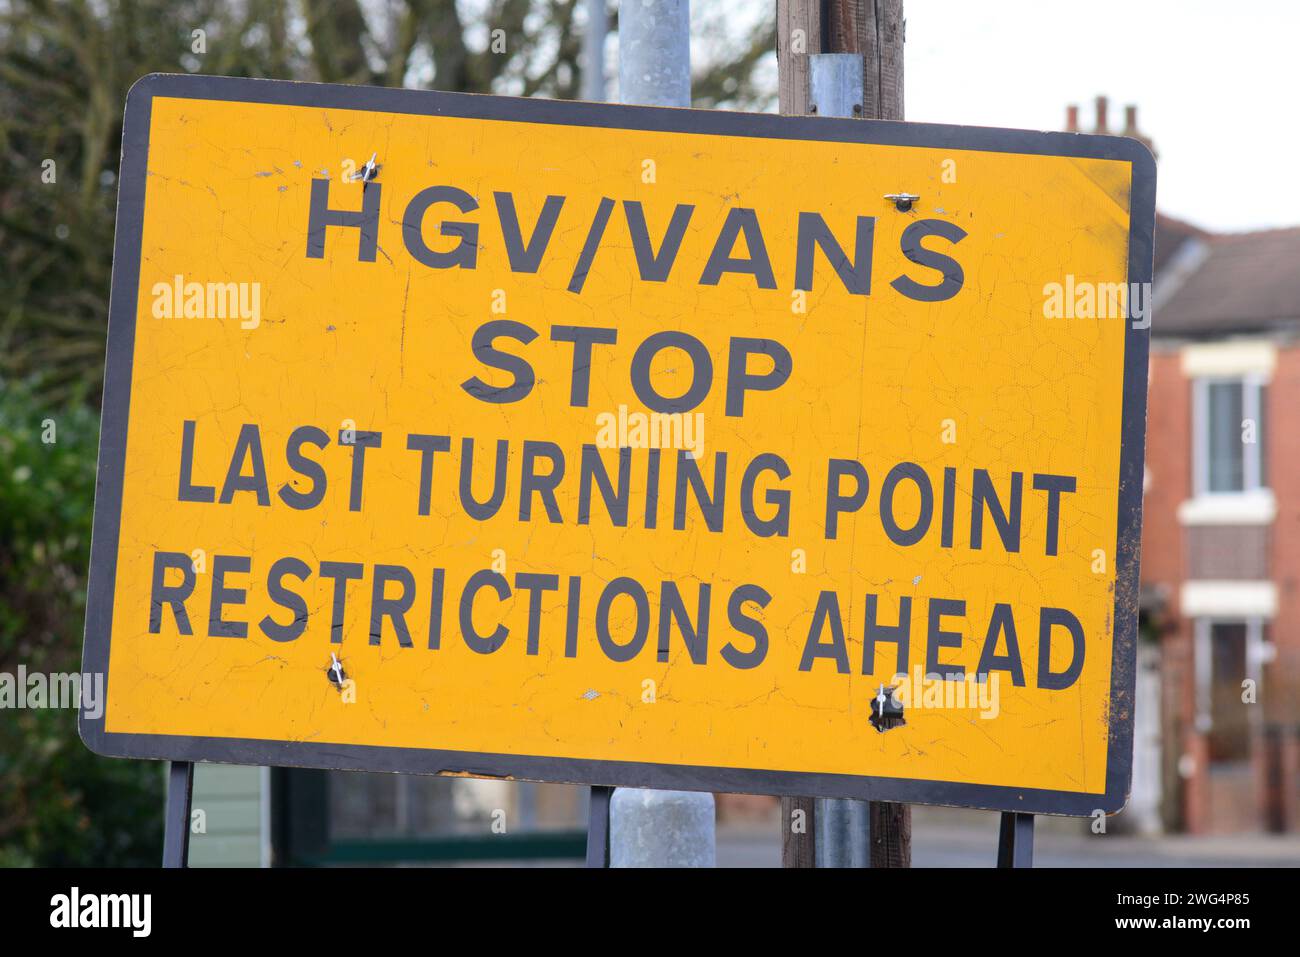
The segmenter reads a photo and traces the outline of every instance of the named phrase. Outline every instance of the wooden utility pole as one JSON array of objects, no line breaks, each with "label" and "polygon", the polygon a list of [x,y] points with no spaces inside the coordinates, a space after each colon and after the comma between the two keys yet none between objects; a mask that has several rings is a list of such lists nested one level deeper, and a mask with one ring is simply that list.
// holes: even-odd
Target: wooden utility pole
[{"label": "wooden utility pole", "polygon": [[816,866],[815,821],[815,800],[810,797],[782,797],[781,802],[782,830],[782,866],[792,868],[811,868]]},{"label": "wooden utility pole", "polygon": [[[779,101],[781,113],[804,115],[816,113],[809,86],[810,66],[809,55],[824,53],[857,53],[863,57],[863,88],[859,115],[866,119],[903,120],[903,54],[904,32],[903,0],[777,0],[777,51],[779,75]],[[911,858],[911,818],[909,806],[882,802],[869,802],[871,867],[909,867]],[[815,801],[809,797],[781,798],[783,867],[816,867]]]},{"label": "wooden utility pole", "polygon": [[779,74],[779,107],[782,114],[809,115],[810,110],[808,55],[820,53],[861,53],[864,63],[863,118],[897,120],[904,119],[903,53],[904,33],[903,0],[777,0],[777,50]]},{"label": "wooden utility pole", "polygon": [[911,866],[911,817],[909,805],[874,801],[869,803],[870,829],[870,863],[872,868],[902,868]]}]

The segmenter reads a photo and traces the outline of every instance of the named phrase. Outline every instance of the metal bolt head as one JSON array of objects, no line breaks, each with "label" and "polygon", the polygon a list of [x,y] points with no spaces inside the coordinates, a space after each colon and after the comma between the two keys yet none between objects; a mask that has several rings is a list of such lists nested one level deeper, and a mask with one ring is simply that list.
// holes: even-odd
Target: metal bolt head
[{"label": "metal bolt head", "polygon": [[884,198],[894,203],[896,209],[901,212],[907,212],[911,210],[914,203],[918,201],[921,197],[916,194],[912,194],[905,192],[891,194],[886,194]]}]

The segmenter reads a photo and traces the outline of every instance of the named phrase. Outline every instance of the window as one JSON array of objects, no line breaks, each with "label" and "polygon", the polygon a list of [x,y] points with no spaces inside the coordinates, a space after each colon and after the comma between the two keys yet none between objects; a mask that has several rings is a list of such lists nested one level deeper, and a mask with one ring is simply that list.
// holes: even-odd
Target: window
[{"label": "window", "polygon": [[1193,487],[1196,495],[1216,495],[1251,492],[1267,488],[1266,430],[1265,413],[1268,385],[1259,377],[1209,378],[1195,380],[1193,397],[1194,463]]}]

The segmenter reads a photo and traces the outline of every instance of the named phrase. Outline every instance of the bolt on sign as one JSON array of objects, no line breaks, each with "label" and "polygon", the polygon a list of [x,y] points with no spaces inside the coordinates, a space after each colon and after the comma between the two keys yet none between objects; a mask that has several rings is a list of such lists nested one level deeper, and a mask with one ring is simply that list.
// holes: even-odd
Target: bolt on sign
[{"label": "bolt on sign", "polygon": [[106,713],[81,719],[84,740],[103,755],[850,797],[1082,815],[1123,806],[1130,776],[1154,185],[1153,158],[1135,141],[1112,137],[567,103],[235,79],[147,76],[131,90],[126,113],[85,665],[108,676]]}]

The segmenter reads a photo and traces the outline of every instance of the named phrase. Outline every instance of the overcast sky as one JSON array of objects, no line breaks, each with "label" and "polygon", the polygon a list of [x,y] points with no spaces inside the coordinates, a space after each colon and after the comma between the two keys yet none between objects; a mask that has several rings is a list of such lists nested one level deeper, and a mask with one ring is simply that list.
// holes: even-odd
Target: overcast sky
[{"label": "overcast sky", "polygon": [[1122,126],[1124,104],[1137,104],[1140,130],[1153,139],[1159,157],[1158,204],[1161,211],[1217,231],[1300,225],[1300,3],[1295,0],[1238,0],[1230,4],[1205,0],[906,0],[907,35],[905,73],[906,116],[909,120],[1036,129],[1062,129],[1067,103],[1079,103],[1083,128],[1091,130],[1095,95],[1109,95],[1111,127]]}]

